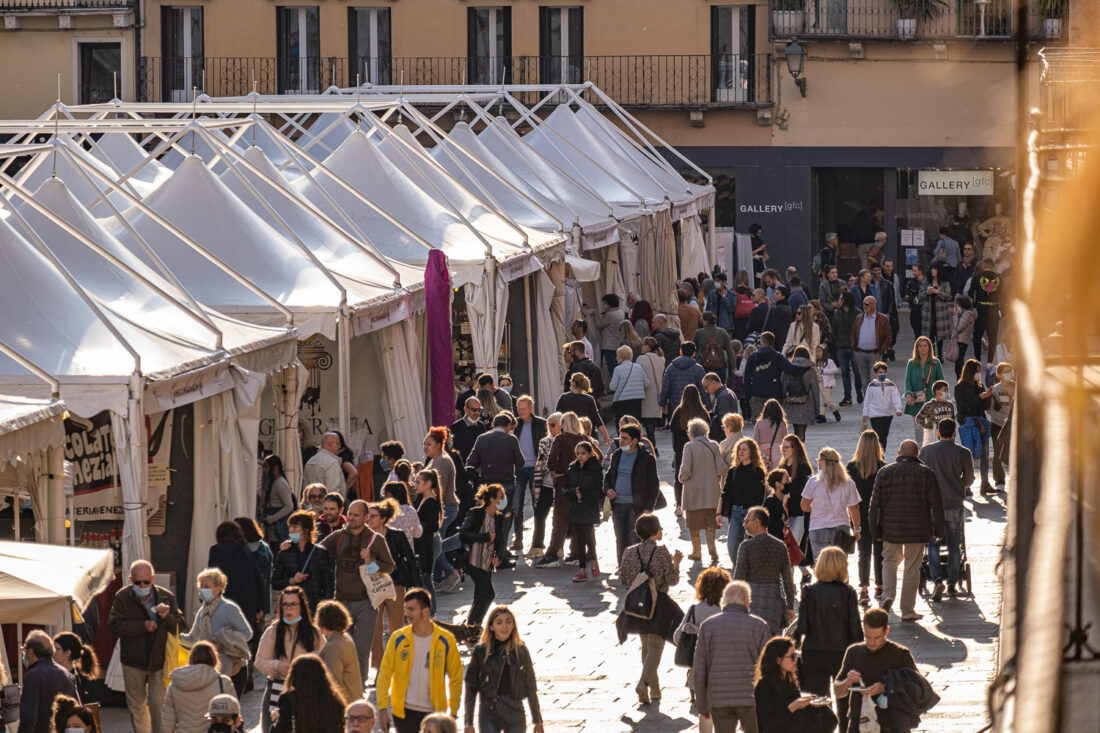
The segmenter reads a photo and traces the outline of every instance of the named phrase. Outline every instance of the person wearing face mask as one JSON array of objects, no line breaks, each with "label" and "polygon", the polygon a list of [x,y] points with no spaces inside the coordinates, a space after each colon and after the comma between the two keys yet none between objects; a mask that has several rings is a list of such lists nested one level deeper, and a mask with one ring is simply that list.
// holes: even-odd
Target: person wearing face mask
[{"label": "person wearing face mask", "polygon": [[261,513],[268,538],[276,544],[286,539],[287,527],[287,518],[294,510],[293,496],[285,475],[282,462],[279,456],[271,455],[264,459],[262,469],[264,494]]},{"label": "person wearing face mask", "polygon": [[19,709],[19,733],[51,733],[51,706],[57,694],[78,697],[75,678],[70,673],[53,660],[54,644],[49,635],[39,629],[28,634],[22,648],[22,661],[27,670],[24,676]]},{"label": "person wearing face mask", "polygon": [[59,733],[100,733],[95,721],[95,716],[91,709],[80,705],[78,701],[65,695],[58,695],[54,700],[52,708],[54,725],[54,729]]},{"label": "person wearing face mask", "polygon": [[604,478],[604,492],[612,502],[612,520],[616,537],[617,553],[617,562],[621,563],[626,548],[636,542],[637,538],[634,529],[639,517],[653,512],[659,495],[659,484],[655,457],[648,450],[640,448],[641,430],[637,425],[624,425],[619,432],[619,448],[612,454],[609,467]]},{"label": "person wearing face mask", "polygon": [[[270,608],[269,582],[271,563],[271,555],[266,543],[262,542],[254,520],[248,518],[253,539],[246,540],[244,529],[238,521],[225,521],[218,525],[215,536],[217,543],[209,549],[207,567],[220,569],[226,575],[225,596],[240,607],[253,627],[253,650],[258,642],[259,627]],[[262,571],[254,553],[266,558],[266,572]]]},{"label": "person wearing face mask", "polygon": [[885,451],[893,417],[902,415],[902,402],[899,390],[887,376],[888,367],[885,362],[879,361],[872,366],[874,380],[869,383],[865,392],[862,410],[862,428],[867,429],[870,421],[870,428],[878,434],[882,446]]},{"label": "person wearing face mask", "polygon": [[920,444],[926,445],[932,442],[939,424],[943,420],[948,419],[955,421],[955,404],[950,401],[948,383],[942,379],[932,384],[933,394],[933,399],[926,401],[914,418],[916,425],[923,431],[923,439]]},{"label": "person wearing face mask", "polygon": [[369,670],[369,657],[376,621],[377,611],[370,600],[358,569],[364,564],[368,572],[393,573],[396,567],[384,537],[371,530],[366,524],[368,505],[362,499],[351,503],[347,511],[348,522],[346,527],[329,535],[321,544],[335,560],[335,599],[343,603],[353,618],[352,636],[355,640],[361,670]]},{"label": "person wearing face mask", "polygon": [[502,509],[507,500],[504,488],[499,483],[481,485],[476,496],[477,505],[468,514],[460,531],[462,542],[470,548],[465,571],[474,582],[474,596],[466,619],[467,640],[476,640],[481,633],[481,624],[495,596],[491,572],[501,564],[505,552],[506,530],[506,519]]},{"label": "person wearing face mask", "polygon": [[190,631],[180,635],[181,644],[189,647],[203,641],[211,642],[217,648],[221,662],[219,670],[232,678],[234,689],[238,696],[243,694],[248,675],[248,661],[251,656],[248,643],[254,632],[244,613],[236,603],[223,596],[227,583],[226,574],[215,568],[206,568],[197,575],[197,596],[201,603],[197,611]]},{"label": "person wearing face mask", "polygon": [[188,626],[173,594],[166,589],[154,584],[155,576],[152,565],[147,560],[134,560],[129,569],[130,584],[117,592],[109,614],[108,631],[119,639],[119,650],[124,680],[126,701],[135,733],[158,733],[161,729],[161,709],[164,697],[163,671],[167,641],[170,634],[186,631]]},{"label": "person wearing face mask", "polygon": [[243,719],[240,713],[240,706],[238,700],[231,695],[225,694],[220,694],[211,699],[206,717],[210,723],[207,733],[240,733],[243,729]]},{"label": "person wearing face mask", "polygon": [[[285,688],[285,681],[293,661],[300,656],[318,651],[324,645],[320,630],[313,623],[308,598],[303,589],[297,586],[288,586],[279,597],[277,617],[266,628],[260,640],[255,660],[256,669],[268,678],[263,697],[262,711],[260,715],[263,733],[268,733],[272,726],[271,712],[278,709],[278,700]],[[369,638],[364,646],[369,655]]]},{"label": "person wearing face mask", "polygon": [[211,699],[220,694],[232,694],[235,686],[228,676],[219,673],[218,666],[224,663],[211,642],[203,641],[195,644],[190,651],[187,664],[172,671],[162,709],[163,733],[202,733],[207,730],[206,714]]},{"label": "person wearing face mask", "polygon": [[312,607],[316,608],[321,601],[332,597],[333,585],[330,555],[324,548],[318,544],[315,520],[312,512],[298,511],[291,515],[288,522],[289,538],[280,545],[273,562],[272,585],[273,590],[282,590],[291,585],[301,586],[306,592]]}]

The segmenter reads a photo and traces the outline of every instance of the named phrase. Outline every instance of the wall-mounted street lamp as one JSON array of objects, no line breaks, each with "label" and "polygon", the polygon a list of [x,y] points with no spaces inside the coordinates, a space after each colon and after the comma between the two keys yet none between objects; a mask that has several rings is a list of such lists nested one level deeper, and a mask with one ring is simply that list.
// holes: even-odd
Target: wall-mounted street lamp
[{"label": "wall-mounted street lamp", "polygon": [[786,47],[785,57],[788,70],[794,80],[802,96],[806,98],[806,80],[803,75],[805,56],[805,52],[795,39]]}]

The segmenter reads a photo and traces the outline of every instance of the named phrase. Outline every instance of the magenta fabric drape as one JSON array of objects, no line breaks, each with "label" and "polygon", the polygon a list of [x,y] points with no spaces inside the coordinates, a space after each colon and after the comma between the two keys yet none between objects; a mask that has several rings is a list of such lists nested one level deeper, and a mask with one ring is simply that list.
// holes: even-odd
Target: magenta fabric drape
[{"label": "magenta fabric drape", "polygon": [[428,363],[429,367],[429,393],[431,408],[432,426],[450,426],[454,421],[454,371],[451,326],[451,283],[444,252],[432,249],[429,253],[425,276]]}]

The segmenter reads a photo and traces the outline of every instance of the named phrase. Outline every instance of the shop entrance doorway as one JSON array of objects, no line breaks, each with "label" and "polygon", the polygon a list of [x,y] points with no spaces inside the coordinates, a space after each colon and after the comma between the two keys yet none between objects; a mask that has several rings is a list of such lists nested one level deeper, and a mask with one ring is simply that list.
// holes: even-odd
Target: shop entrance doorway
[{"label": "shop entrance doorway", "polygon": [[[885,231],[884,192],[884,173],[882,168],[814,168],[812,173],[813,189],[813,237],[811,257],[823,247],[826,233],[834,232],[838,234],[840,245],[838,268],[841,277],[858,272],[865,264],[866,253],[877,232]],[[895,244],[887,242],[887,248],[891,253]]]}]

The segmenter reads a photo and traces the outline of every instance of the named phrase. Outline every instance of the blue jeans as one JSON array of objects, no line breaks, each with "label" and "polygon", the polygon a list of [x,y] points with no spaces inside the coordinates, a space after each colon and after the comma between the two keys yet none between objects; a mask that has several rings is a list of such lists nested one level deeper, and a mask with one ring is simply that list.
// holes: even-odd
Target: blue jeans
[{"label": "blue jeans", "polygon": [[735,504],[730,511],[727,539],[727,545],[732,567],[735,567],[739,545],[744,540],[744,533],[743,522],[747,513],[747,509]]},{"label": "blue jeans", "polygon": [[634,526],[638,516],[633,507],[633,502],[627,503],[612,503],[612,521],[616,538],[617,561],[621,565],[622,557],[627,547],[638,543],[638,539],[635,533]]},{"label": "blue jeans", "polygon": [[[479,733],[524,733],[527,729],[526,720],[522,723],[511,726],[501,726],[496,723],[486,709],[486,702],[483,697],[481,704],[481,709],[478,719],[479,724],[478,729]],[[524,701],[520,701],[521,705]]]},{"label": "blue jeans", "polygon": [[457,516],[459,509],[459,505],[444,505],[442,523],[439,531],[433,539],[434,571],[434,576],[437,580],[441,580],[445,574],[453,573],[454,569],[447,558],[445,552],[457,549],[462,545],[458,532],[446,538],[445,533]]},{"label": "blue jeans", "polygon": [[[944,541],[947,546],[948,554],[947,583],[954,588],[958,580],[961,563],[961,541],[964,516],[964,507],[945,508],[944,512],[945,522],[945,536]],[[927,547],[927,553],[930,575],[933,581],[939,582],[944,580],[940,559],[939,548],[941,543],[930,541]]]},{"label": "blue jeans", "polygon": [[834,541],[838,527],[829,527],[810,530],[809,534],[809,538],[815,559],[819,557],[821,552],[826,548],[835,545]]},{"label": "blue jeans", "polygon": [[859,370],[854,358],[854,353],[852,349],[848,348],[837,348],[837,364],[841,371],[842,380],[844,392],[844,399],[850,401],[852,397],[852,380],[854,376],[857,393],[862,391],[862,384],[859,374]]},{"label": "blue jeans", "polygon": [[[514,518],[514,531],[512,526],[509,527],[509,536],[514,532],[516,548],[523,549],[523,528],[525,496],[533,486],[534,474],[534,467],[524,467],[516,470]],[[506,547],[511,545],[506,543]]]},{"label": "blue jeans", "polygon": [[607,368],[609,375],[613,373],[617,363],[616,351],[604,349],[601,353],[604,363]]},{"label": "blue jeans", "polygon": [[[973,457],[980,459],[981,484],[984,488],[989,482],[988,478],[989,464],[989,443],[990,425],[988,419],[984,417],[969,417],[959,425],[958,432],[961,444],[968,449]],[[984,425],[985,435],[981,434],[982,429],[979,424]]]}]

